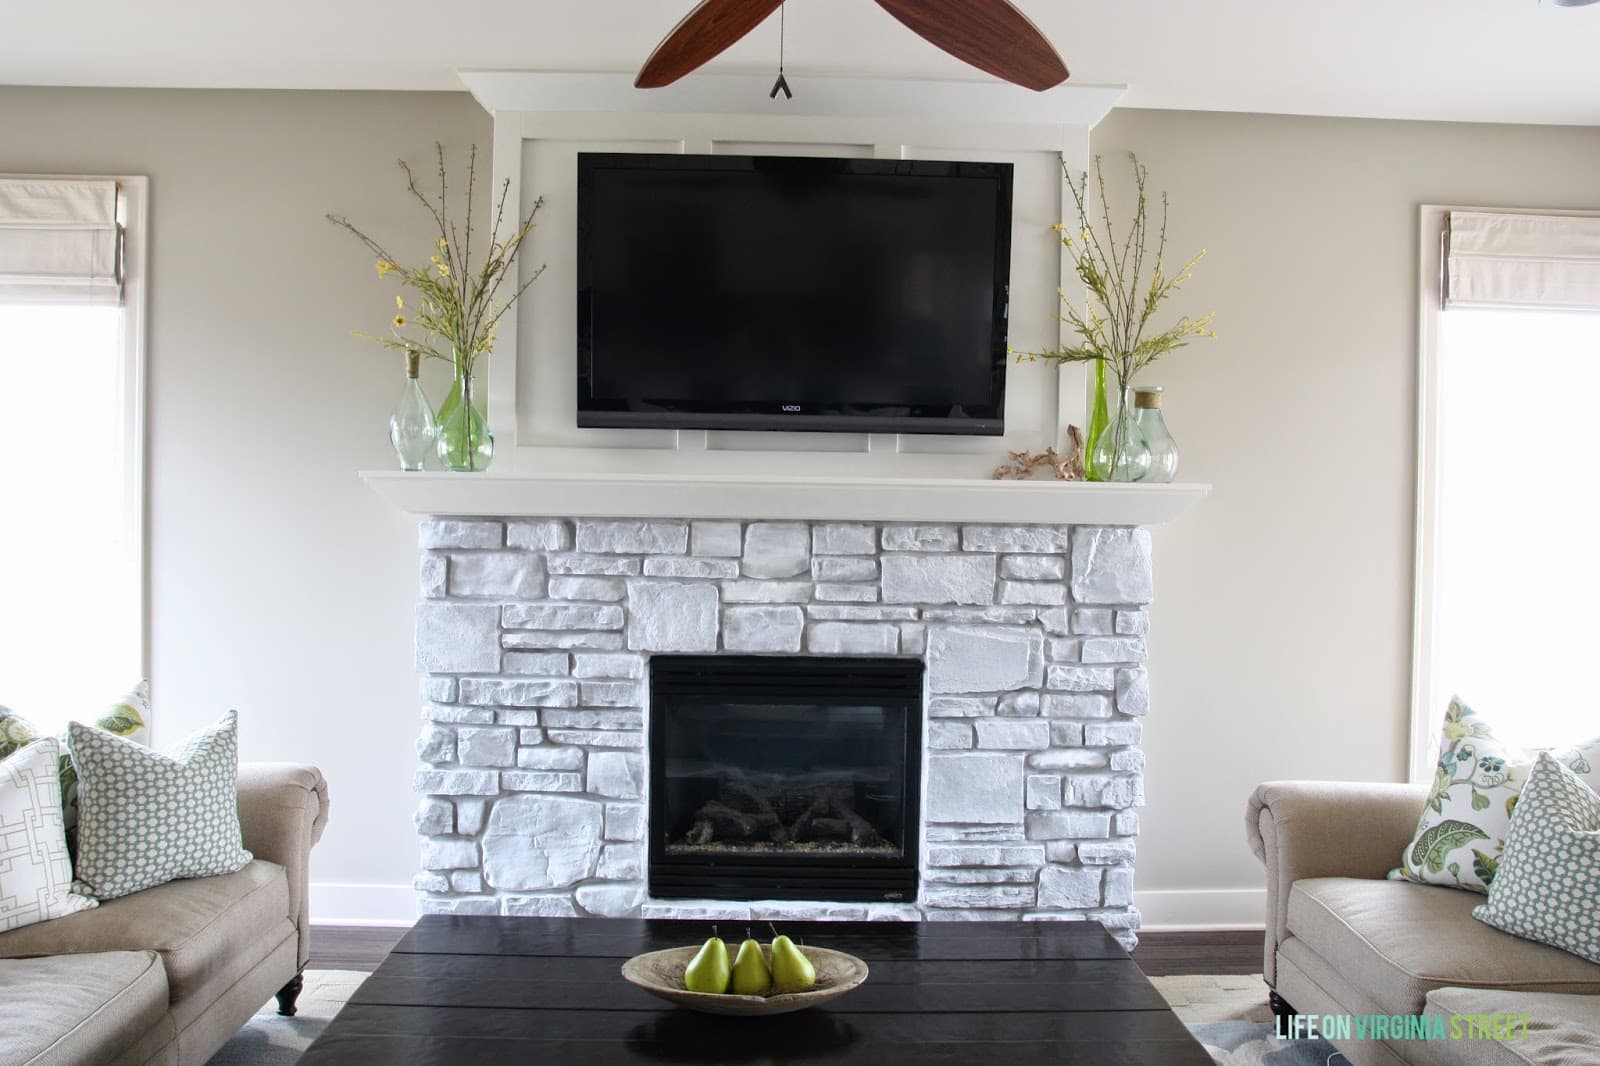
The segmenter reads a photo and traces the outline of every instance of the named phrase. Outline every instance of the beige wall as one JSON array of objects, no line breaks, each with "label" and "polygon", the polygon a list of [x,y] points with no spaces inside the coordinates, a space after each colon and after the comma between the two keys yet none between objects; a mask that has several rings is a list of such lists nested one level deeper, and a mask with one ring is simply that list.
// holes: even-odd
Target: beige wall
[{"label": "beige wall", "polygon": [[[1170,238],[1177,253],[1209,248],[1182,305],[1190,313],[1216,310],[1219,339],[1183,350],[1147,372],[1146,380],[1168,386],[1167,418],[1184,452],[1181,478],[1213,482],[1213,495],[1193,513],[1155,533],[1157,575],[1150,641],[1153,710],[1146,733],[1149,772],[1136,889],[1244,889],[1261,885],[1259,866],[1247,850],[1241,819],[1247,793],[1258,781],[1283,778],[1399,779],[1405,774],[1409,694],[1419,205],[1425,203],[1600,209],[1600,129],[1412,123],[1178,112],[1116,111],[1094,132],[1093,147],[1117,173],[1134,150],[1174,201]],[[1195,898],[1182,901],[1190,913],[1247,902]]]},{"label": "beige wall", "polygon": [[[312,865],[315,881],[409,885],[418,854],[411,819],[417,704],[411,649],[416,567],[414,524],[362,486],[355,471],[392,464],[385,422],[403,377],[398,360],[348,332],[355,327],[382,330],[393,285],[378,283],[367,252],[322,219],[326,211],[340,211],[420,252],[428,219],[406,196],[396,158],[428,166],[435,138],[454,149],[491,143],[489,119],[468,96],[447,94],[255,93],[0,89],[0,171],[148,174],[151,231],[148,344],[151,649],[156,741],[171,742],[232,706],[239,708],[244,759],[315,761],[331,781],[334,815]],[[94,605],[85,604],[83,633],[69,635],[93,655]]]},{"label": "beige wall", "polygon": [[[1211,249],[1189,292],[1189,310],[1216,309],[1221,340],[1180,353],[1147,376],[1169,387],[1169,422],[1184,448],[1184,476],[1217,485],[1203,507],[1157,534],[1158,593],[1151,644],[1156,706],[1147,731],[1150,773],[1138,888],[1199,895],[1141,897],[1152,917],[1226,920],[1261,883],[1239,820],[1252,784],[1273,777],[1395,778],[1403,772],[1409,647],[1417,211],[1423,201],[1600,208],[1600,130],[1436,125],[1159,112],[1116,112],[1095,132],[1096,151],[1136,150],[1174,197],[1173,246]],[[405,198],[393,159],[427,163],[431,142],[489,144],[489,119],[464,95],[0,90],[0,170],[147,174],[151,177],[150,410],[151,631],[157,741],[171,741],[232,705],[241,709],[244,758],[314,760],[332,780],[335,816],[313,862],[316,882],[406,886],[416,866],[410,786],[417,703],[410,665],[415,566],[414,525],[359,484],[354,471],[391,463],[383,423],[399,382],[397,365],[347,332],[382,323],[388,294],[356,244],[321,220],[325,210],[346,211],[376,231],[425,240],[424,219]],[[322,894],[326,918],[409,905],[402,886],[383,894]],[[93,605],[86,605],[84,647],[92,655]]]}]

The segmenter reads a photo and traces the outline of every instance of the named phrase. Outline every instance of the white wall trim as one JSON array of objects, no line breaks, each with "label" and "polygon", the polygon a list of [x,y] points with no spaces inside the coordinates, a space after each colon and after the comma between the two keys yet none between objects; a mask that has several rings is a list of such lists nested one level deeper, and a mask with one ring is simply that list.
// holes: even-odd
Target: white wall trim
[{"label": "white wall trim", "polygon": [[312,883],[309,887],[310,916],[313,924],[387,926],[411,926],[418,916],[417,895],[411,884]]},{"label": "white wall trim", "polygon": [[[128,552],[135,571],[134,604],[140,677],[152,678],[150,518],[148,448],[148,365],[146,342],[148,303],[148,250],[150,243],[149,178],[129,175],[117,177],[123,210],[124,346],[122,367],[124,406],[123,442],[129,474],[125,481],[125,520],[130,540]],[[152,740],[159,726],[154,721],[150,725]]]},{"label": "white wall trim", "polygon": [[1416,507],[1415,518],[1412,665],[1412,693],[1409,720],[1408,776],[1411,782],[1421,782],[1431,776],[1433,720],[1431,709],[1437,702],[1437,683],[1433,673],[1434,621],[1437,606],[1434,576],[1437,536],[1438,457],[1436,447],[1437,403],[1436,367],[1437,319],[1441,310],[1442,234],[1448,207],[1424,204],[1420,209],[1419,294],[1417,381]]},{"label": "white wall trim", "polygon": [[1264,929],[1267,903],[1265,888],[1255,889],[1164,890],[1138,891],[1134,892],[1134,905],[1141,915],[1140,932],[1236,929]]}]

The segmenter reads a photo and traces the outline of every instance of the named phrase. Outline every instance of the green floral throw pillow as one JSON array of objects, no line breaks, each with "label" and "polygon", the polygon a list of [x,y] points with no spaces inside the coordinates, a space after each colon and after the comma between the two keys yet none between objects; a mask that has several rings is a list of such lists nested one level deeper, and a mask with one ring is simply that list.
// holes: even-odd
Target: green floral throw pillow
[{"label": "green floral throw pillow", "polygon": [[[1510,747],[1495,737],[1489,723],[1455,697],[1447,710],[1434,782],[1413,838],[1403,851],[1400,865],[1388,877],[1488,893],[1495,877],[1515,808],[1538,753]],[[1600,762],[1600,737],[1552,754],[1557,760],[1596,787],[1600,780],[1593,767]]]},{"label": "green floral throw pillow", "polygon": [[79,777],[79,817],[75,889],[105,901],[178,879],[234,873],[252,859],[243,845],[237,805],[237,715],[230,710],[219,722],[186,738],[169,754],[154,751],[121,737],[77,723],[69,724],[70,746]]},{"label": "green floral throw pillow", "polygon": [[[141,744],[148,744],[150,708],[150,688],[148,680],[143,680],[103,710],[91,723],[95,727]],[[75,851],[75,827],[77,819],[77,774],[68,750],[68,734],[64,730],[59,736],[61,753],[59,772],[62,795],[62,816],[69,844]],[[33,724],[7,707],[0,706],[0,758],[4,758],[28,743],[41,738],[44,734]]]},{"label": "green floral throw pillow", "polygon": [[29,722],[8,708],[0,705],[0,759],[7,757],[28,744],[40,738],[38,730]]},{"label": "green floral throw pillow", "polygon": [[1474,917],[1508,933],[1554,946],[1600,963],[1600,795],[1548,753],[1541,753],[1532,769],[1508,832],[1503,856],[1486,903],[1473,909]]},{"label": "green floral throw pillow", "polygon": [[[150,714],[150,689],[148,680],[141,680],[135,687],[110,705],[91,723],[93,727],[143,745],[148,745],[148,721]],[[69,754],[63,754],[61,766],[61,777],[63,796],[63,817],[70,845],[76,850],[76,825],[78,818],[78,774]],[[64,753],[69,743],[69,732],[62,732],[61,737]]]}]

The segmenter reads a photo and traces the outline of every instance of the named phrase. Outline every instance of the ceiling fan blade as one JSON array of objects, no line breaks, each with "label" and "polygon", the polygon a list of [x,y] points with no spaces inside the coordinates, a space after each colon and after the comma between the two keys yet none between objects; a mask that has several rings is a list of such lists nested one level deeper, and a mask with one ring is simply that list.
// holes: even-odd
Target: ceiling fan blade
[{"label": "ceiling fan blade", "polygon": [[1066,80],[1068,69],[1054,48],[1027,16],[1007,0],[876,0],[879,5],[916,34],[955,57],[996,77],[1040,92]]},{"label": "ceiling fan blade", "polygon": [[702,0],[657,46],[645,62],[634,82],[636,88],[656,88],[669,85],[715,57],[749,33],[781,5],[782,0]]}]

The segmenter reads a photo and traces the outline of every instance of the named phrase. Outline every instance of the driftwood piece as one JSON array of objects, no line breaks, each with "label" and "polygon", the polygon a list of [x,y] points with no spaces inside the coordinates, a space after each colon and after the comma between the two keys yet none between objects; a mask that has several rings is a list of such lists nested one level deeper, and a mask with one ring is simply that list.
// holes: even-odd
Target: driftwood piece
[{"label": "driftwood piece", "polygon": [[1084,453],[1082,432],[1074,425],[1069,425],[1066,430],[1067,448],[1065,454],[1059,453],[1052,447],[1037,453],[1022,451],[1009,452],[1009,461],[996,469],[991,478],[997,480],[1030,480],[1038,471],[1046,469],[1051,470],[1056,480],[1082,480],[1086,477],[1083,462]]}]

